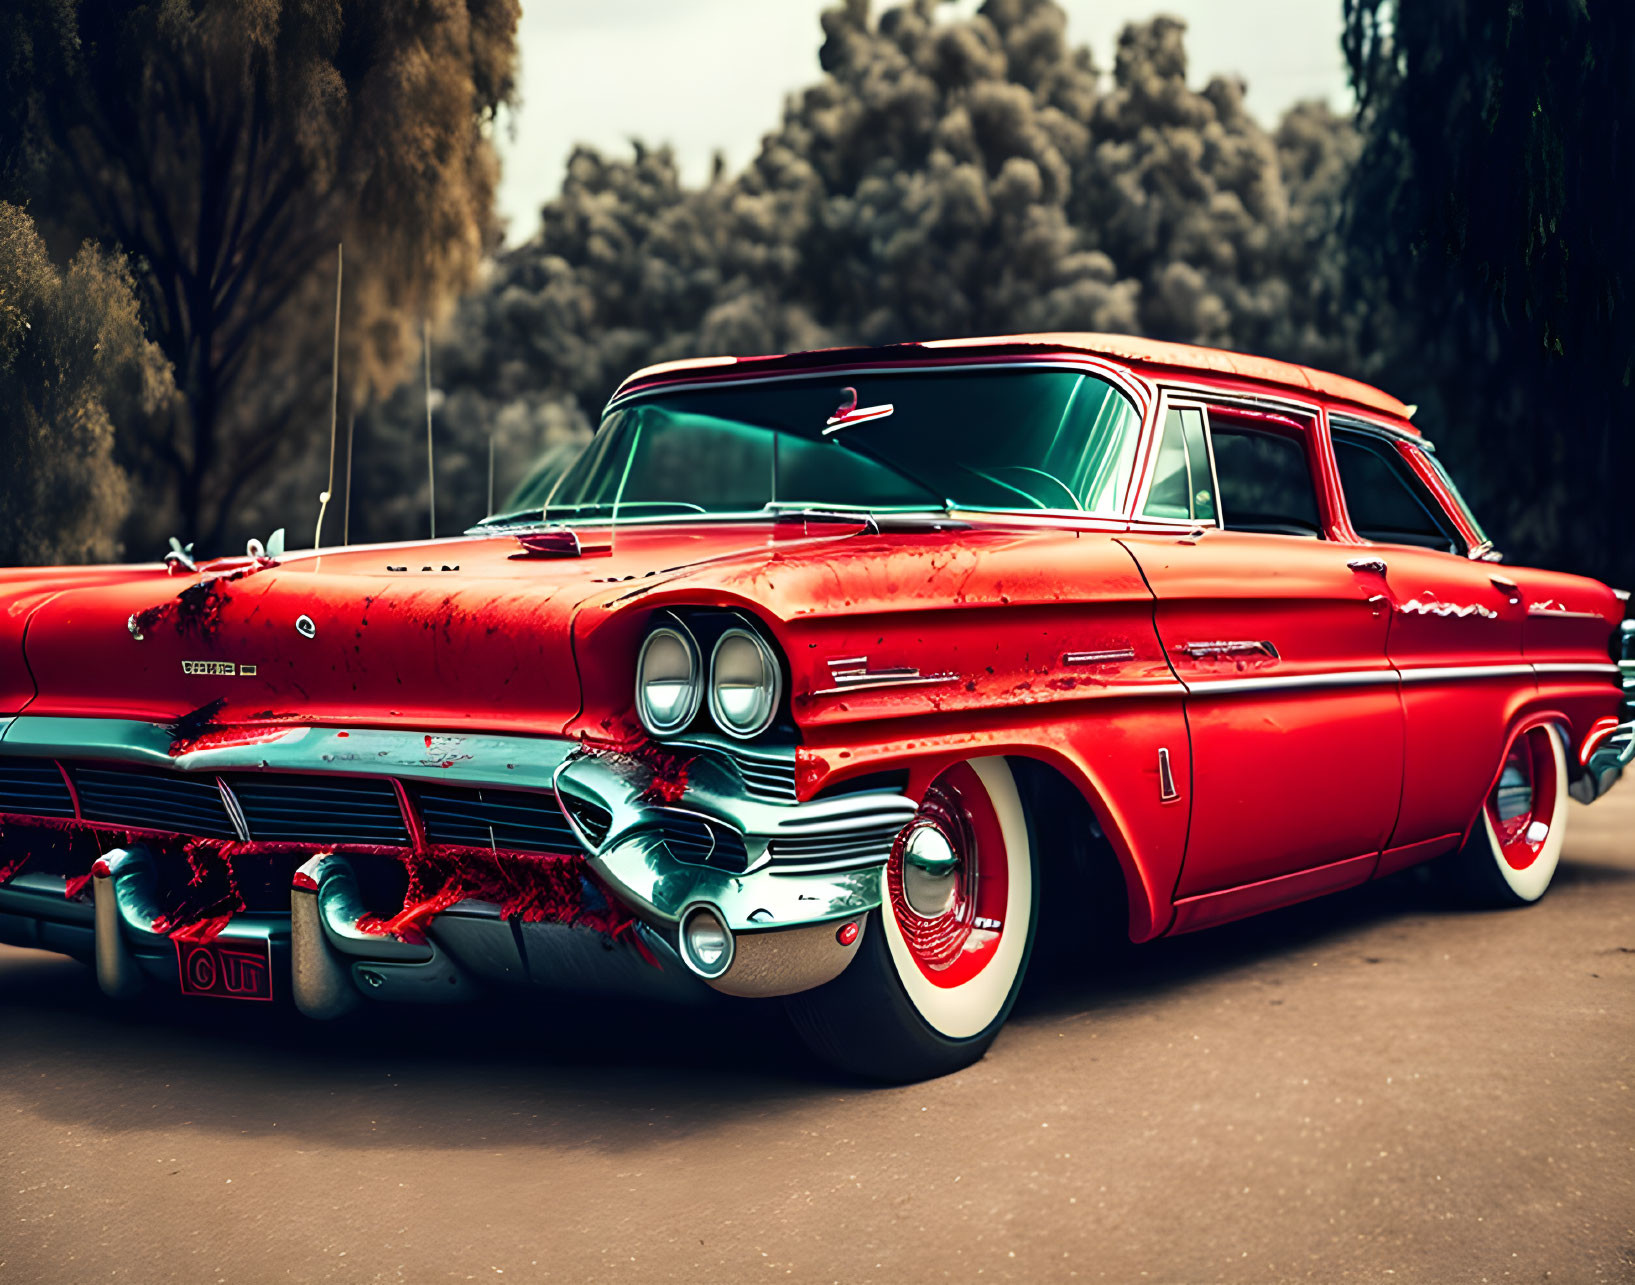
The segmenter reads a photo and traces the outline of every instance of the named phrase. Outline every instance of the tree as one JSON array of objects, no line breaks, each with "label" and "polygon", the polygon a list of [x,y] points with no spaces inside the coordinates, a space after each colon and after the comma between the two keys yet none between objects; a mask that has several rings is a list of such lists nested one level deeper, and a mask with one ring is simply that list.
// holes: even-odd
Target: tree
[{"label": "tree", "polygon": [[28,198],[49,242],[60,249],[90,236],[115,241],[133,258],[145,322],[175,368],[180,393],[173,415],[156,417],[127,451],[146,488],[171,492],[175,506],[152,506],[209,550],[250,525],[236,509],[279,466],[301,479],[310,498],[323,482],[297,460],[327,419],[325,406],[336,245],[346,242],[347,290],[343,360],[353,402],[393,386],[414,356],[421,322],[444,313],[497,239],[491,205],[497,169],[489,138],[494,112],[512,96],[518,0],[438,0],[407,7],[376,0],[274,0],[251,7],[231,0],[39,0],[4,19],[15,95],[1,118],[10,132],[0,152],[7,192]]},{"label": "tree", "polygon": [[171,393],[168,365],[142,332],[133,281],[125,264],[86,244],[63,274],[53,266],[33,222],[19,207],[0,201],[0,456],[7,464],[0,472],[0,565],[113,559],[119,551],[117,532],[130,504],[129,481],[114,459],[115,418],[150,412]]},{"label": "tree", "polygon": [[1407,398],[1424,402],[1423,423],[1442,442],[1501,546],[1527,561],[1543,561],[1629,584],[1635,576],[1635,548],[1624,523],[1633,459],[1628,428],[1635,410],[1635,249],[1626,227],[1630,191],[1635,190],[1635,136],[1627,92],[1635,67],[1635,9],[1617,0],[1476,0],[1453,6],[1399,4],[1397,0],[1345,0],[1345,44],[1366,141],[1349,193],[1348,238],[1355,292],[1392,308],[1395,330],[1379,329],[1392,377]]},{"label": "tree", "polygon": [[[822,14],[821,79],[788,99],[779,122],[744,172],[685,187],[667,150],[636,146],[628,160],[577,149],[533,239],[501,255],[489,280],[460,310],[433,363],[444,399],[437,424],[451,460],[479,458],[486,425],[510,424],[502,439],[510,459],[584,435],[617,381],[637,365],[688,355],[1053,329],[1121,330],[1359,366],[1346,337],[1357,329],[1337,298],[1339,275],[1329,264],[1344,175],[1357,143],[1348,122],[1317,106],[1300,107],[1270,136],[1244,111],[1242,83],[1226,77],[1189,87],[1183,25],[1166,17],[1125,28],[1105,94],[1089,50],[1068,45],[1064,14],[1052,0],[989,0],[972,19],[949,19],[933,0],[913,0],[874,16],[866,0],[851,0]],[[408,443],[425,433],[418,394],[370,421],[372,438]],[[482,493],[440,485],[439,500],[474,518]]]}]

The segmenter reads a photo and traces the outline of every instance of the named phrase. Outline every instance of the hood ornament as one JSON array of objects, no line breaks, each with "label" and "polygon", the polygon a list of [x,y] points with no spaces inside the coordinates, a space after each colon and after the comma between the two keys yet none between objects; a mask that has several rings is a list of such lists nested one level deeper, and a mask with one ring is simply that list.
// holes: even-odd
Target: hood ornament
[{"label": "hood ornament", "polygon": [[866,407],[858,407],[858,391],[853,387],[844,387],[842,391],[844,399],[827,421],[823,435],[828,436],[855,425],[887,417],[894,413],[894,404],[889,403]]},{"label": "hood ornament", "polygon": [[170,547],[163,560],[168,574],[173,574],[179,569],[192,574],[197,569],[193,555],[194,544],[190,542],[184,546],[177,537],[173,536],[169,540]]}]

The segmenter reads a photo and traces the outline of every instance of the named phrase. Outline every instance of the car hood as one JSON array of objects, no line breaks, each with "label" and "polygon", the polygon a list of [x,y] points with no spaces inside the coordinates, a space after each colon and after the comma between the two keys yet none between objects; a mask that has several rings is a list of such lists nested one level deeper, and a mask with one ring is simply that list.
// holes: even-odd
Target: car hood
[{"label": "car hood", "polygon": [[[511,534],[299,554],[271,564],[222,559],[185,575],[154,566],[32,573],[10,596],[9,631],[22,634],[33,699],[24,680],[6,684],[11,708],[44,715],[115,717],[202,725],[307,722],[553,733],[562,731],[581,709],[571,619],[583,602],[626,583],[656,583],[702,565],[766,556],[768,528],[724,525],[621,529],[610,551],[605,532],[583,531],[584,556],[531,555]],[[837,540],[857,528],[836,528]]]}]

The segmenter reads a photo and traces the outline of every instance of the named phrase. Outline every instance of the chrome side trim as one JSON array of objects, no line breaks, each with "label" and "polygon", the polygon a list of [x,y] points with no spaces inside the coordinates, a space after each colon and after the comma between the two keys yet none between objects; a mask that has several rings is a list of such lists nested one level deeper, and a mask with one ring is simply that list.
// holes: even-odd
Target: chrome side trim
[{"label": "chrome side trim", "polygon": [[1160,747],[1158,754],[1158,764],[1161,802],[1170,802],[1179,798],[1179,792],[1174,777],[1168,747]]},{"label": "chrome side trim", "polygon": [[1399,676],[1394,669],[1346,671],[1301,675],[1270,675],[1265,677],[1224,679],[1186,678],[1186,685],[1194,695],[1225,695],[1268,690],[1290,690],[1329,687],[1344,687],[1394,684]]},{"label": "chrome side trim", "polygon": [[1513,676],[1534,676],[1534,666],[1527,664],[1495,664],[1488,665],[1406,667],[1399,671],[1404,682],[1422,681],[1438,681]]},{"label": "chrome side trim", "polygon": [[1416,614],[1448,618],[1460,618],[1479,617],[1483,619],[1498,620],[1498,613],[1480,604],[1457,604],[1445,603],[1430,597],[1415,597],[1402,602],[1397,609],[1404,614]]},{"label": "chrome side trim", "polygon": [[1272,641],[1236,640],[1184,642],[1174,650],[1196,659],[1249,655],[1256,655],[1279,660],[1279,653]]},{"label": "chrome side trim", "polygon": [[1531,667],[1536,674],[1575,673],[1604,674],[1610,676],[1622,676],[1622,669],[1618,664],[1610,663],[1582,662],[1578,663],[1547,662],[1533,664]]},{"label": "chrome side trim", "polygon": [[1123,662],[1136,659],[1136,651],[1132,646],[1094,651],[1070,652],[1063,654],[1062,664],[1073,666]]},{"label": "chrome side trim", "polygon": [[870,669],[867,656],[830,659],[828,663],[832,686],[811,690],[811,695],[825,695],[865,689],[907,686],[944,684],[958,681],[959,675],[952,673],[923,675],[917,667],[905,666]]},{"label": "chrome side trim", "polygon": [[1571,609],[1553,600],[1542,600],[1528,604],[1527,613],[1530,617],[1581,619],[1602,619],[1600,613]]}]

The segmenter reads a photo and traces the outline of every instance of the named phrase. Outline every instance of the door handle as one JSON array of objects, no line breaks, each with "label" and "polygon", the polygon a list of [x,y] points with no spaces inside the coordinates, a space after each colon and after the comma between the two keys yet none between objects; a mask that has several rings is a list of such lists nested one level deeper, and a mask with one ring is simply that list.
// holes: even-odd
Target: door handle
[{"label": "door handle", "polygon": [[1520,602],[1520,586],[1515,582],[1499,576],[1491,576],[1490,581],[1493,586],[1506,594],[1512,606]]},{"label": "door handle", "polygon": [[1375,558],[1359,558],[1348,561],[1347,565],[1350,570],[1361,572],[1371,572],[1381,575],[1385,575],[1388,569],[1385,561]]}]

